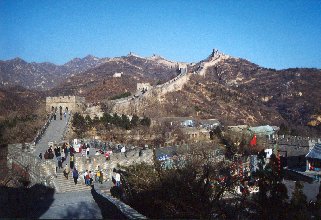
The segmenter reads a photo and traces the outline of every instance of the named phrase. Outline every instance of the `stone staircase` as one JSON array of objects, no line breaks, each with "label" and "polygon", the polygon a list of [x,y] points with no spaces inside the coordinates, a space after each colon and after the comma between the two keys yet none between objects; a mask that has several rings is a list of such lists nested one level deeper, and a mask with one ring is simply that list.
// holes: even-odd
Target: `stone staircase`
[{"label": "stone staircase", "polygon": [[91,187],[85,185],[82,176],[79,176],[78,181],[76,186],[71,175],[71,173],[70,172],[69,177],[67,180],[64,176],[63,173],[57,173],[57,179],[56,177],[54,183],[55,181],[56,191],[58,193],[73,192],[90,191],[91,189]]}]

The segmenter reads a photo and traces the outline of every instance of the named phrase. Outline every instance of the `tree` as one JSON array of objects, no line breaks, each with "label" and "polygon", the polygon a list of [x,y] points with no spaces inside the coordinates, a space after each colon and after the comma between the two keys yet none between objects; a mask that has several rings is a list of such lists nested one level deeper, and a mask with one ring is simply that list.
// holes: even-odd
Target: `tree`
[{"label": "tree", "polygon": [[85,118],[86,125],[89,130],[92,126],[93,124],[93,122],[90,116],[88,115],[86,115]]},{"label": "tree", "polygon": [[83,137],[83,134],[87,131],[88,127],[86,125],[86,121],[85,119],[80,113],[76,112],[73,116],[72,123],[73,128],[74,126],[74,130],[77,135],[77,136],[82,137]]},{"label": "tree", "polygon": [[121,118],[121,122],[120,127],[125,128],[123,129],[129,130],[130,128],[130,121],[128,117],[127,116],[127,115],[122,114]]},{"label": "tree", "polygon": [[224,199],[224,193],[233,192],[235,187],[236,182],[229,177],[229,169],[230,165],[227,161],[217,160],[217,157],[212,155],[213,150],[217,149],[216,145],[203,143],[194,145],[187,148],[183,148],[179,151],[180,159],[174,160],[172,164],[172,168],[167,168],[154,156],[154,164],[150,165],[144,164],[131,166],[126,169],[126,176],[133,196],[129,203],[139,211],[152,218],[209,218],[215,214],[221,217],[226,216],[233,218],[230,213],[230,209],[234,207],[230,199]]},{"label": "tree", "polygon": [[132,117],[131,122],[130,122],[132,127],[134,127],[138,126],[139,120],[139,118],[135,113]]},{"label": "tree", "polygon": [[97,127],[99,125],[100,121],[99,117],[97,116],[96,115],[92,121],[92,126]]},{"label": "tree", "polygon": [[296,181],[298,182],[295,182],[295,189],[294,189],[290,203],[289,219],[295,219],[299,220],[310,219],[311,216],[308,211],[307,201],[307,197],[306,196],[303,192],[303,185],[300,181]]},{"label": "tree", "polygon": [[143,126],[149,127],[151,125],[151,121],[150,118],[146,117],[144,117],[144,118],[140,120],[140,124]]},{"label": "tree", "polygon": [[112,124],[116,126],[120,126],[121,122],[121,119],[117,113],[114,113],[112,119]]},{"label": "tree", "polygon": [[101,120],[105,126],[106,127],[110,124],[112,123],[113,117],[111,114],[107,113],[103,113],[103,118],[102,116]]},{"label": "tree", "polygon": [[257,205],[257,213],[259,218],[266,219],[285,219],[287,216],[287,206],[288,208],[287,199],[288,199],[286,186],[282,182],[283,174],[282,170],[279,170],[279,161],[273,153],[267,164],[266,163],[266,157],[264,151],[261,151],[258,156],[258,169],[255,174],[255,177],[258,179],[259,191],[257,195],[255,195],[254,200]]}]

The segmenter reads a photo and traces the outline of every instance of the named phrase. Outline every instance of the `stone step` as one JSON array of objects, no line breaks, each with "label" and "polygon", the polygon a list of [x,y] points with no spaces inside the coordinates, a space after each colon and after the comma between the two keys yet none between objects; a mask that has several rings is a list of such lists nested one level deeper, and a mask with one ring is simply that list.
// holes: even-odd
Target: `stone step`
[{"label": "stone step", "polygon": [[69,178],[67,180],[61,173],[60,176],[59,174],[55,180],[55,182],[57,187],[57,191],[60,193],[72,191],[86,191],[91,189],[91,187],[85,185],[83,180],[80,178],[76,186],[74,183],[73,179],[69,174]]}]

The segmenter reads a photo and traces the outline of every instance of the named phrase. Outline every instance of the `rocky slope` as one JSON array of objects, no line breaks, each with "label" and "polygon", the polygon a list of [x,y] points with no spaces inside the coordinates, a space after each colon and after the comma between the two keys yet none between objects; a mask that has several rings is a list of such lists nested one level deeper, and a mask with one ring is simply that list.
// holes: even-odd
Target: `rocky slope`
[{"label": "rocky slope", "polygon": [[41,92],[29,90],[25,88],[15,86],[17,87],[4,88],[0,88],[0,143],[19,143],[30,142],[35,136],[39,128],[41,128],[44,124],[46,119],[45,108],[45,98]]},{"label": "rocky slope", "polygon": [[[53,95],[61,95],[74,94],[84,96],[92,102],[96,102],[107,99],[113,96],[121,94],[125,92],[131,92],[133,95],[136,91],[136,86],[138,82],[145,83],[149,83],[153,85],[166,82],[178,74],[177,67],[177,63],[169,61],[159,56],[154,55],[154,56],[146,58],[140,57],[131,53],[131,54],[122,57],[112,58],[105,62],[101,65],[70,77],[64,82],[49,92]],[[122,73],[121,77],[112,77],[116,73]]]},{"label": "rocky slope", "polygon": [[107,58],[100,59],[89,55],[81,59],[80,58],[76,58],[70,61],[63,65],[56,65],[52,63],[47,62],[43,63],[34,63],[36,62],[29,63],[19,58],[14,59],[6,61],[0,61],[0,87],[21,86],[29,89],[46,90],[52,88],[56,86],[60,83],[64,81],[67,77],[77,74],[100,65],[105,62]]},{"label": "rocky slope", "polygon": [[309,129],[305,129],[307,125],[317,128],[316,133],[321,133],[319,119],[321,108],[321,89],[319,85],[321,81],[321,70],[316,69],[300,68],[281,70],[268,69],[261,67],[246,60],[223,55],[225,58],[217,62],[213,62],[214,59],[210,57],[190,67],[190,71],[195,73],[181,91],[170,92],[161,101],[150,99],[148,102],[141,106],[140,113],[151,117],[170,116],[190,116],[206,118],[216,118],[227,124],[248,124],[253,125],[270,124],[279,125],[283,123],[294,128],[298,131],[305,130],[306,135],[310,132],[315,132]]},{"label": "rocky slope", "polygon": [[[319,118],[321,111],[321,69],[296,68],[281,70],[267,69],[243,59],[225,55],[215,50],[208,58],[195,64],[188,65],[188,71],[195,73],[185,85],[182,90],[168,93],[161,101],[153,99],[147,100],[147,104],[141,106],[141,113],[152,117],[169,116],[191,116],[205,118],[216,118],[227,124],[248,124],[252,125],[269,124],[280,125],[281,123],[302,127],[308,126],[317,128],[319,133],[321,133]],[[13,84],[22,84],[26,86],[38,88],[53,88],[41,94],[45,96],[62,95],[78,95],[85,96],[88,101],[95,103],[109,99],[113,96],[128,92],[135,93],[137,82],[148,82],[154,85],[166,82],[179,74],[177,62],[173,62],[156,55],[146,58],[131,53],[122,57],[101,59],[90,56],[81,59],[75,59],[59,67],[49,63],[36,64],[17,59],[0,63],[0,79],[4,82],[9,81]],[[213,62],[213,57],[218,55],[224,58],[218,62]],[[41,84],[42,75],[47,79],[46,83]],[[116,73],[122,73],[122,77],[112,77]],[[35,86],[39,83],[44,87]]]}]

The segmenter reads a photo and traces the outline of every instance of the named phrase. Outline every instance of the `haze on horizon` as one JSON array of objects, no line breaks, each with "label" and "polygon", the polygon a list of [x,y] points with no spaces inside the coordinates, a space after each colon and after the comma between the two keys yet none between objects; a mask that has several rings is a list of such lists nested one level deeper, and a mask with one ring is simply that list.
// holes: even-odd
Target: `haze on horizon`
[{"label": "haze on horizon", "polygon": [[112,57],[126,55],[131,51],[142,56],[150,56],[156,53],[170,60],[190,62],[196,62],[205,58],[216,48],[225,53],[237,57],[241,57],[264,67],[280,69],[294,67],[308,67],[321,68],[321,1],[316,0],[306,1],[302,0],[266,1],[247,0],[243,1],[151,1],[147,0],[137,1],[124,0],[120,1],[80,1],[72,0],[66,1],[0,0],[0,47],[0,60],[6,60],[19,57],[29,62],[43,62],[47,61],[59,64],[63,64],[76,57],[83,57],[89,54],[99,57]]}]

